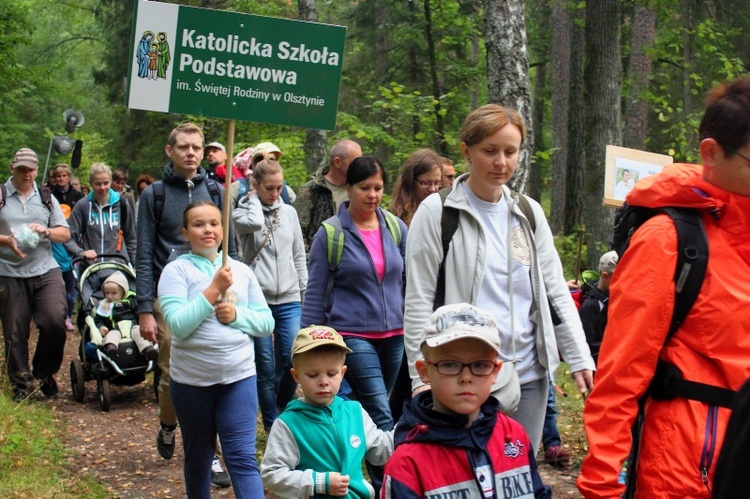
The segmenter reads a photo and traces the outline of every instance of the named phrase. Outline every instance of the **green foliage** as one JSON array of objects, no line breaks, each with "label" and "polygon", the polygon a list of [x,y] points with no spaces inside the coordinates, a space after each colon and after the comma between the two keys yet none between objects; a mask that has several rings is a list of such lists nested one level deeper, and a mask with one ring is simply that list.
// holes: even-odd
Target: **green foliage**
[{"label": "green foliage", "polygon": [[584,265],[588,258],[588,247],[585,243],[585,239],[581,237],[584,231],[583,229],[578,229],[575,233],[568,235],[558,235],[554,237],[555,246],[562,262],[564,275],[567,280],[580,279],[580,272],[587,270],[584,268],[576,268],[580,265]]}]

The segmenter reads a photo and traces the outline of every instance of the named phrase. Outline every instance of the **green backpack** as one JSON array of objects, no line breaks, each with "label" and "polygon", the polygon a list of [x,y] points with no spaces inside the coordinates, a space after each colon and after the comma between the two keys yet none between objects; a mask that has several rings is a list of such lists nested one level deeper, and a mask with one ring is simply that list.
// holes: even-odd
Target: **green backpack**
[{"label": "green backpack", "polygon": [[[343,228],[340,219],[336,214],[323,222],[322,224],[326,232],[327,258],[329,266],[329,277],[324,297],[323,306],[324,311],[328,311],[329,300],[334,284],[336,272],[341,261],[345,242]],[[397,217],[386,210],[382,210],[385,219],[386,225],[396,245],[400,246],[403,234]]]}]

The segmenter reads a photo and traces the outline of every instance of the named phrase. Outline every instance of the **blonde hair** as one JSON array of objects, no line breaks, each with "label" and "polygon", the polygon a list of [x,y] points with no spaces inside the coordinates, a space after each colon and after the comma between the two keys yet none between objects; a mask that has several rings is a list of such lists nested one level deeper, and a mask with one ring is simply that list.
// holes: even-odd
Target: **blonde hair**
[{"label": "blonde hair", "polygon": [[112,170],[105,163],[98,162],[91,165],[89,175],[89,183],[92,183],[95,175],[99,174],[104,173],[108,176],[110,181],[112,181]]},{"label": "blonde hair", "polygon": [[270,158],[266,158],[261,160],[256,164],[253,165],[252,179],[259,184],[265,176],[281,173],[283,174],[283,170],[278,161]]}]

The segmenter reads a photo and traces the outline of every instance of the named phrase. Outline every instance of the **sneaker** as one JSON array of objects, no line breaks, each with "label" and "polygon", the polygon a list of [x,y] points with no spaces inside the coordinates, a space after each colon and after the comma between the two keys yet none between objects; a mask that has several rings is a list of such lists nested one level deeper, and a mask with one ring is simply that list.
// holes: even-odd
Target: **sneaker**
[{"label": "sneaker", "polygon": [[176,425],[171,428],[161,425],[157,437],[157,449],[160,456],[164,459],[171,459],[174,453],[175,447],[175,439]]},{"label": "sneaker", "polygon": [[155,362],[157,362],[159,353],[157,349],[156,349],[152,346],[148,346],[140,353],[149,360]]},{"label": "sneaker", "polygon": [[19,387],[13,387],[13,398],[14,402],[18,402],[18,403],[22,402],[29,397],[31,393],[28,389]]},{"label": "sneaker", "polygon": [[544,453],[544,458],[545,462],[555,465],[561,465],[568,462],[570,457],[568,452],[560,445],[555,445],[547,448]]},{"label": "sneaker", "polygon": [[67,318],[66,316],[65,325],[66,331],[71,332],[75,330],[75,327],[71,319],[72,318],[68,316]]},{"label": "sneaker", "polygon": [[215,454],[214,456],[211,471],[211,481],[212,485],[218,488],[228,488],[231,484],[231,480],[228,473],[224,471],[218,458]]}]

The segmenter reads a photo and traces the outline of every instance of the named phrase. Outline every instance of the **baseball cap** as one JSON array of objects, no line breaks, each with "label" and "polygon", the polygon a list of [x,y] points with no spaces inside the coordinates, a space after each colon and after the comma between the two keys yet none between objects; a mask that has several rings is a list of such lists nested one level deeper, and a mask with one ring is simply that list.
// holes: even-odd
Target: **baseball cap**
[{"label": "baseball cap", "polygon": [[485,343],[500,354],[500,341],[498,328],[494,320],[488,313],[469,303],[457,303],[443,306],[437,309],[430,317],[424,331],[426,336],[422,342],[430,347],[437,347],[460,339],[471,338],[477,339]]},{"label": "baseball cap", "polygon": [[270,142],[263,142],[256,145],[254,149],[256,154],[261,153],[267,154],[272,152],[276,152],[283,155],[279,148],[274,144]]},{"label": "baseball cap", "polygon": [[353,351],[346,346],[342,336],[333,329],[325,326],[317,326],[313,325],[299,331],[292,344],[292,356],[303,353],[322,346],[331,345],[342,349],[349,353]]},{"label": "baseball cap", "polygon": [[21,166],[33,169],[37,169],[39,165],[39,160],[37,154],[32,150],[28,148],[20,148],[15,154],[12,161],[12,167],[15,168]]},{"label": "baseball cap", "polygon": [[219,149],[223,152],[226,153],[226,149],[224,145],[218,142],[212,142],[210,143],[204,147],[204,151],[206,151],[211,148],[215,148]]},{"label": "baseball cap", "polygon": [[616,251],[610,251],[601,256],[599,263],[599,272],[603,272],[612,273],[615,269],[618,263],[619,257]]}]

